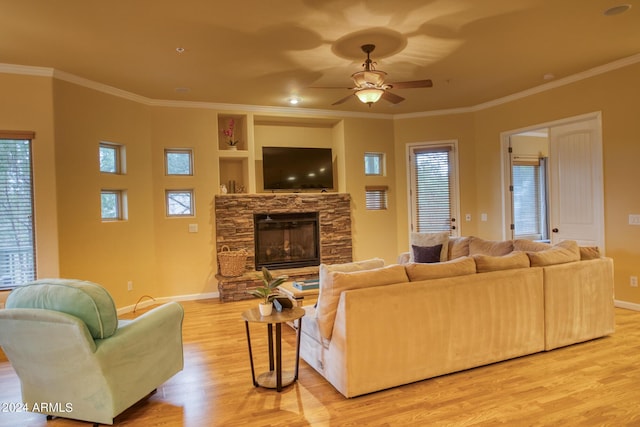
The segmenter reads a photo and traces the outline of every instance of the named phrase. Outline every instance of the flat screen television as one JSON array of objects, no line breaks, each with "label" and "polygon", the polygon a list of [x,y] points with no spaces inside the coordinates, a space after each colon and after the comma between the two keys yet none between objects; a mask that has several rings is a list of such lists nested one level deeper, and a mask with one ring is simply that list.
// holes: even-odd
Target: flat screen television
[{"label": "flat screen television", "polygon": [[316,190],[333,189],[332,149],[328,148],[269,147],[262,147],[263,161],[263,181],[265,190]]}]

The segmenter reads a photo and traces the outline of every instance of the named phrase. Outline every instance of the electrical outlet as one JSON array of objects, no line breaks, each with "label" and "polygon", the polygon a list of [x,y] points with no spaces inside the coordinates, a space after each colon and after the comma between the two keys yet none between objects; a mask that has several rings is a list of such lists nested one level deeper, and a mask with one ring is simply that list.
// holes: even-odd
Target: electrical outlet
[{"label": "electrical outlet", "polygon": [[636,276],[630,276],[630,286],[633,287],[638,287],[638,277]]},{"label": "electrical outlet", "polygon": [[127,283],[127,287],[128,291],[132,291],[133,289],[133,283],[132,281],[128,281]]},{"label": "electrical outlet", "polygon": [[468,222],[472,221],[471,220],[471,214],[466,214],[465,216],[465,220]]},{"label": "electrical outlet", "polygon": [[481,221],[486,222],[488,219],[488,217],[486,213],[481,213]]}]

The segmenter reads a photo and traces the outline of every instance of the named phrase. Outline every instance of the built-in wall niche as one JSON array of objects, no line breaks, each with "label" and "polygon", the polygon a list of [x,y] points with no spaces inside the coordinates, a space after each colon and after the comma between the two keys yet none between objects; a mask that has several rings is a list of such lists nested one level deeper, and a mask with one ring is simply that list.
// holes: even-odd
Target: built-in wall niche
[{"label": "built-in wall niche", "polygon": [[[244,151],[248,150],[247,129],[247,117],[244,115],[218,115],[218,150],[240,151]],[[236,143],[233,146],[230,142]]]},{"label": "built-in wall niche", "polygon": [[[339,150],[340,141],[336,140],[336,127],[340,121],[333,119],[291,118],[256,116],[254,120],[254,130],[255,163],[254,167],[256,179],[256,188],[258,192],[270,192],[274,191],[293,192],[301,191],[320,192],[320,188],[313,188],[289,190],[265,190],[264,173],[263,147],[277,147],[299,149],[332,149],[333,188],[328,191],[338,191],[337,167],[335,163]],[[285,163],[281,166],[285,172],[289,169],[296,169],[291,165]]]}]

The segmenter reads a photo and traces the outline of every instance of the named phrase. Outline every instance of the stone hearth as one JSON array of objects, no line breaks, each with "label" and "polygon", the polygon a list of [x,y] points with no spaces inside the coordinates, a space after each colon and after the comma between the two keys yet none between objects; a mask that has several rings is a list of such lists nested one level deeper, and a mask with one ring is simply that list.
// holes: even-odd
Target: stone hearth
[{"label": "stone hearth", "polygon": [[[243,249],[247,251],[245,274],[239,277],[227,278],[217,275],[221,301],[230,301],[251,298],[245,291],[258,285],[256,279],[254,243],[254,214],[283,213],[318,212],[320,233],[320,262],[328,264],[352,262],[351,208],[350,195],[338,193],[297,193],[295,194],[241,194],[221,195],[215,196],[216,254],[225,244],[232,250]],[[317,267],[303,267],[297,274],[297,269],[287,269],[285,273],[291,278],[305,278],[317,276]],[[274,274],[283,274],[275,269]]]}]

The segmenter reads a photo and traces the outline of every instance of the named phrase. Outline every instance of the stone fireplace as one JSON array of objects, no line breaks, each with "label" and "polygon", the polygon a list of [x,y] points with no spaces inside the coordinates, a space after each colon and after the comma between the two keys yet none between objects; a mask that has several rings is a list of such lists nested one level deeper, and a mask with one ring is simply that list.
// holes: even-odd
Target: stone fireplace
[{"label": "stone fireplace", "polygon": [[[266,237],[267,247],[272,246],[271,256],[278,252],[281,260],[266,266],[276,274],[287,274],[291,280],[317,277],[319,263],[334,264],[352,261],[351,212],[350,195],[341,193],[289,193],[285,194],[232,194],[215,196],[216,254],[225,244],[232,250],[243,249],[248,253],[244,275],[231,278],[217,276],[221,301],[230,301],[251,298],[245,291],[258,285],[256,274],[262,266],[258,261],[260,254],[256,247],[256,223],[266,219],[266,214],[272,219],[284,220],[282,225],[268,225],[266,231],[276,233]],[[300,214],[307,218],[304,222],[313,216],[317,217],[317,249],[318,259],[310,262],[305,248],[303,256],[296,252],[301,249],[296,246],[309,241],[311,231],[306,223],[304,231],[297,235],[299,230],[291,225],[285,227],[283,223],[292,220],[300,224],[301,218],[295,219]],[[306,266],[280,263],[287,262],[286,257],[304,259]],[[288,255],[284,240],[288,241]],[[294,257],[292,252],[299,254]]]}]

